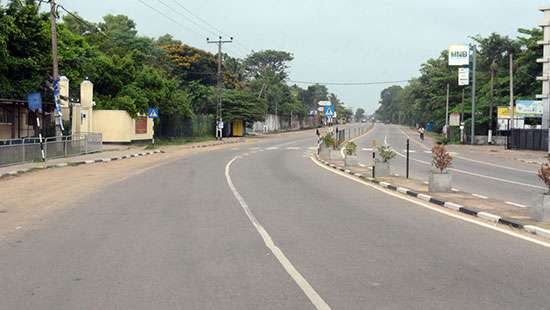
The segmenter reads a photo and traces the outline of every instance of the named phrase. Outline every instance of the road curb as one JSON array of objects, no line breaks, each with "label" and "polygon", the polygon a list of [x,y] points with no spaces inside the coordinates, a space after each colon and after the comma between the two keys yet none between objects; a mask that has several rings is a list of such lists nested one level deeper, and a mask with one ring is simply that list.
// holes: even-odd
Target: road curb
[{"label": "road curb", "polygon": [[394,191],[401,194],[418,198],[436,206],[441,207],[479,218],[489,222],[498,223],[509,226],[516,229],[522,230],[535,235],[550,239],[550,230],[545,229],[532,225],[526,225],[516,220],[505,218],[501,216],[487,212],[481,211],[448,201],[437,199],[425,194],[416,192],[403,187],[394,185],[390,183],[377,180],[371,177],[367,177],[361,174],[352,172],[347,169],[344,169],[320,158],[318,154],[314,155],[318,161],[331,168],[368,182],[373,183],[386,189]]},{"label": "road curb", "polygon": [[[153,151],[148,151],[125,155],[121,156],[117,156],[108,158],[102,158],[98,159],[77,161],[73,162],[69,162],[54,164],[48,164],[44,166],[35,167],[16,170],[1,174],[0,175],[0,180],[9,177],[19,176],[20,175],[29,172],[42,169],[59,168],[70,166],[72,167],[75,166],[109,162],[132,158],[141,157],[154,154],[161,153],[166,153],[162,150],[155,150]],[[241,143],[243,141],[237,140],[232,141],[225,141],[214,143],[210,143],[185,147],[188,149],[202,148],[220,145],[229,144]]]}]

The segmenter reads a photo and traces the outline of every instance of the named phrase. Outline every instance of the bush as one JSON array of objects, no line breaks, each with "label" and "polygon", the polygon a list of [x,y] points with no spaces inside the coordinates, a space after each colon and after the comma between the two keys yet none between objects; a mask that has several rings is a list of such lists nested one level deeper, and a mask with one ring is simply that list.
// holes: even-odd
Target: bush
[{"label": "bush", "polygon": [[351,156],[356,154],[357,145],[353,142],[348,142],[345,147],[345,154]]},{"label": "bush", "polygon": [[328,147],[332,146],[334,148],[336,146],[336,142],[332,135],[333,134],[327,133],[323,138],[323,143],[324,143],[326,147]]},{"label": "bush", "polygon": [[432,149],[432,162],[435,167],[439,169],[442,174],[447,168],[451,166],[452,161],[452,157],[447,151],[444,145],[438,144],[439,145],[435,145]]},{"label": "bush", "polygon": [[384,145],[377,148],[378,152],[384,162],[388,162],[396,156],[396,153],[392,150],[390,146],[386,145]]},{"label": "bush", "polygon": [[545,194],[550,194],[550,163],[545,163],[543,164],[542,164],[538,171],[538,175],[539,179],[543,181],[547,187],[547,190]]}]

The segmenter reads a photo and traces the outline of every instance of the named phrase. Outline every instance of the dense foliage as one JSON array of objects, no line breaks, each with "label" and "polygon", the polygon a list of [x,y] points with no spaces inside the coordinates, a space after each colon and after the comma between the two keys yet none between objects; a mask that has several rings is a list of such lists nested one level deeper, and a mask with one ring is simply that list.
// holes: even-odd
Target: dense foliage
[{"label": "dense foliage", "polygon": [[[317,100],[332,100],[336,105],[336,110],[341,116],[351,118],[352,114],[334,94],[329,94],[325,86],[314,85],[305,89],[286,83],[290,63],[294,55],[284,51],[268,50],[253,52],[242,60],[223,54],[223,90],[221,94],[217,91],[217,55],[186,44],[167,34],[154,39],[139,35],[134,21],[123,15],[107,15],[99,22],[95,23],[84,20],[75,14],[65,14],[58,24],[59,72],[69,78],[73,97],[79,93],[79,84],[86,78],[94,83],[94,99],[99,109],[124,109],[134,116],[146,112],[149,107],[158,107],[160,111],[161,130],[168,132],[182,132],[185,126],[177,123],[203,115],[215,115],[218,98],[222,98],[224,120],[242,119],[249,123],[263,120],[267,113],[276,113],[282,116],[294,116],[305,117],[317,108]],[[23,1],[13,0],[0,6],[0,98],[24,99],[29,92],[41,91],[46,99],[51,95],[51,58],[49,14],[39,11],[39,2],[31,0]]]},{"label": "dense foliage", "polygon": [[[494,33],[486,37],[477,36],[473,38],[478,46],[476,82],[476,99],[477,103],[476,114],[476,129],[479,131],[490,128],[490,112],[492,104],[493,127],[495,129],[497,106],[509,105],[509,54],[513,54],[514,62],[514,99],[534,99],[541,90],[541,84],[535,78],[541,74],[542,66],[535,61],[542,56],[542,49],[536,42],[542,39],[542,29],[518,29],[519,35],[516,39]],[[445,121],[446,83],[450,84],[450,112],[462,112],[462,87],[457,84],[457,67],[448,67],[447,51],[442,51],[439,57],[432,59],[421,65],[419,78],[414,78],[404,87],[394,85],[384,89],[381,93],[380,106],[376,112],[376,118],[383,120],[408,125],[423,124],[432,121],[434,125],[434,130],[440,131]],[[471,86],[464,87],[465,99],[464,109],[466,126],[468,126],[471,116],[470,102]],[[491,95],[491,71],[494,77],[494,91]]]}]

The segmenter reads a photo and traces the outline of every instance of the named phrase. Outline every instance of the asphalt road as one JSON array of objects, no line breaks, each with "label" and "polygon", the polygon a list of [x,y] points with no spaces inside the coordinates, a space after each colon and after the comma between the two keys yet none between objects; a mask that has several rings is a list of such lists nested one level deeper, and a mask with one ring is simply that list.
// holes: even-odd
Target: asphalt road
[{"label": "asphalt road", "polygon": [[0,309],[315,309],[517,309],[549,309],[550,300],[550,249],[500,232],[439,213],[340,176],[318,166],[308,157],[316,138],[311,131],[269,140],[257,145],[249,145],[186,157],[146,171],[86,197],[41,220],[41,224],[11,237],[0,245]]},{"label": "asphalt road", "polygon": [[[545,190],[544,184],[540,182],[536,174],[536,169],[530,168],[513,166],[508,163],[499,162],[485,156],[472,158],[471,154],[463,154],[459,152],[455,153],[451,170],[453,177],[453,185],[456,189],[466,192],[477,194],[482,196],[511,202],[528,207],[532,207],[540,202],[541,193]],[[392,160],[392,173],[405,175],[406,160],[405,159],[407,138],[410,138],[410,177],[416,179],[427,181],[430,173],[431,160],[431,151],[427,145],[421,143],[417,135],[409,136],[398,126],[377,123],[370,133],[357,140],[360,163],[371,163],[372,153],[372,140],[376,140],[379,145],[385,142],[400,154]]]}]

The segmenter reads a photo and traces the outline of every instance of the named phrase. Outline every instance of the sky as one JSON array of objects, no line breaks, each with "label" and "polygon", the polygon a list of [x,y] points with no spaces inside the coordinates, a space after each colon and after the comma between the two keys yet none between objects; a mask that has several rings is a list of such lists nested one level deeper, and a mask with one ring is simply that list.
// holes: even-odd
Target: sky
[{"label": "sky", "polygon": [[[290,81],[322,82],[377,82],[406,80],[419,75],[419,66],[428,59],[437,56],[450,44],[471,43],[470,37],[478,34],[485,35],[495,32],[505,35],[516,36],[518,28],[535,28],[543,15],[537,9],[542,5],[549,3],[541,0],[463,0],[459,1],[431,0],[262,0],[56,0],[69,10],[76,11],[87,20],[98,21],[106,14],[125,14],[136,22],[139,34],[154,37],[168,33],[188,44],[215,53],[216,44],[206,44],[206,37],[215,38],[221,30],[223,36],[234,36],[234,43],[224,45],[224,50],[232,56],[242,58],[254,51],[272,49],[291,52],[295,58],[290,65],[289,76]],[[371,113],[377,108],[381,90],[392,84],[354,86],[328,85],[330,92],[334,92],[348,106],[355,108],[361,107]],[[304,88],[308,84],[298,84]]]}]

